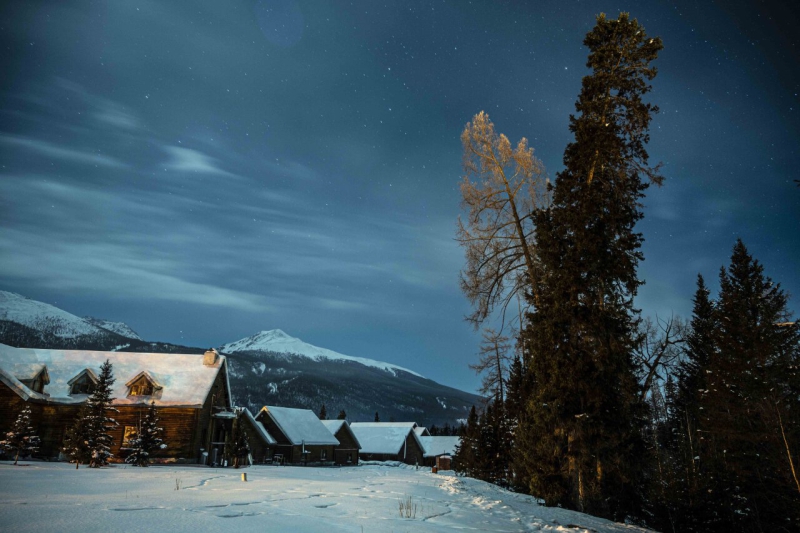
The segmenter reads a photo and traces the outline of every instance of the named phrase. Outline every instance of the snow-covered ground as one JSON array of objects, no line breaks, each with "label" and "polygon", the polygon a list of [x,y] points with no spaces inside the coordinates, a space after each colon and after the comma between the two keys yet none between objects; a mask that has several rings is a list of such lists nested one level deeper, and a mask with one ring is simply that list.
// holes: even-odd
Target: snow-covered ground
[{"label": "snow-covered ground", "polygon": [[[243,470],[163,466],[136,468],[122,465],[96,470],[60,463],[24,462],[29,466],[13,466],[0,462],[0,530],[20,532],[116,532],[147,531],[200,533],[205,531],[268,532],[440,532],[457,530],[503,532],[529,531],[582,533],[640,532],[645,530],[569,511],[538,506],[532,498],[508,492],[480,481],[401,465],[378,464],[344,468],[319,468],[255,466]],[[400,516],[400,504],[411,503],[410,517]],[[247,473],[248,482],[241,482],[241,473]]]}]

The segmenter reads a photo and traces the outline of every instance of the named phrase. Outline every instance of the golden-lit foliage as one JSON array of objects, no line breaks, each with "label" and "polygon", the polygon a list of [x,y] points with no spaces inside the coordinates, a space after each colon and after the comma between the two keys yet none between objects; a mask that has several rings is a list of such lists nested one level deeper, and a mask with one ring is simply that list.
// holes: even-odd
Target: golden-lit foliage
[{"label": "golden-lit foliage", "polygon": [[494,126],[486,113],[480,112],[466,126],[461,136],[464,152],[463,166],[465,173],[461,185],[462,207],[466,212],[466,219],[458,219],[457,240],[465,249],[466,265],[461,274],[461,288],[474,307],[474,312],[466,318],[477,328],[498,305],[504,312],[512,298],[524,291],[524,287],[534,276],[534,229],[532,219],[532,212],[548,204],[544,166],[534,155],[525,138],[521,139],[514,149],[506,136],[495,132]]}]

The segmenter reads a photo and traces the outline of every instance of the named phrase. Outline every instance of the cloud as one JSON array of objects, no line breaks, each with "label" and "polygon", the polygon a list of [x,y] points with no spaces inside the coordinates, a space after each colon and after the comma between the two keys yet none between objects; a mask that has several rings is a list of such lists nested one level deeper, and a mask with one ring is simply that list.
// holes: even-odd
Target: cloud
[{"label": "cloud", "polygon": [[115,127],[130,130],[135,130],[141,128],[141,123],[137,117],[123,106],[107,99],[101,99],[97,104],[97,109],[93,114],[96,119],[101,122]]},{"label": "cloud", "polygon": [[170,160],[166,163],[166,167],[172,170],[187,172],[203,173],[223,175],[231,177],[235,175],[226,171],[219,167],[216,159],[197,150],[188,148],[173,146],[164,146],[163,149],[171,156]]},{"label": "cloud", "polygon": [[0,237],[0,254],[9,259],[0,263],[0,277],[27,281],[55,291],[79,291],[108,295],[112,298],[180,302],[228,308],[251,312],[263,312],[269,309],[262,297],[208,283],[187,279],[191,270],[178,259],[166,259],[144,253],[139,249],[123,244],[107,242],[60,242],[42,238],[38,234],[20,230],[6,229]]},{"label": "cloud", "polygon": [[126,167],[124,163],[115,158],[106,155],[66,148],[44,141],[14,135],[0,134],[0,143],[15,148],[21,148],[29,150],[51,158],[101,166],[121,168]]}]

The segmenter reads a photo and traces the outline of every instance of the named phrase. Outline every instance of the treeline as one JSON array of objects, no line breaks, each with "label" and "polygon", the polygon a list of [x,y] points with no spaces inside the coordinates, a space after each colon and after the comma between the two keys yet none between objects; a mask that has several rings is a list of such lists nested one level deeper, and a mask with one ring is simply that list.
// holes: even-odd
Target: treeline
[{"label": "treeline", "polygon": [[486,328],[476,370],[482,372],[487,405],[470,413],[455,463],[466,474],[538,496],[544,502],[622,521],[632,521],[666,531],[794,531],[800,529],[800,488],[797,452],[800,435],[800,328],[788,307],[788,296],[738,240],[727,268],[721,268],[719,294],[713,299],[700,276],[691,320],[644,321],[632,303],[642,282],[637,275],[643,237],[633,229],[643,215],[640,204],[649,185],[663,183],[658,168],[648,164],[649,122],[658,108],[643,100],[657,71],[651,64],[662,47],[661,39],[648,37],[639,23],[624,13],[615,21],[601,15],[583,43],[589,48],[588,68],[570,125],[575,140],[565,148],[564,167],[552,185],[524,138],[514,147],[481,112],[462,133],[465,172],[461,193],[467,217],[459,222],[458,237],[467,255],[460,285],[475,307],[469,319],[479,328],[489,319],[500,324],[500,332]]}]

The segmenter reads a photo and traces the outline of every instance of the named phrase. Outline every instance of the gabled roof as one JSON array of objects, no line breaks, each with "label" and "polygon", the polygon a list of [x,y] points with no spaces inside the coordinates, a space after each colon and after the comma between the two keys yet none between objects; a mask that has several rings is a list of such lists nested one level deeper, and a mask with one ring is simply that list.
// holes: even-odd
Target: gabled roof
[{"label": "gabled roof", "polygon": [[25,401],[32,399],[45,400],[49,398],[46,395],[33,391],[21,382],[12,374],[0,367],[0,383],[4,384],[19,396]]},{"label": "gabled roof", "polygon": [[418,426],[414,428],[415,433],[420,437],[425,436],[431,436],[429,430],[428,432],[427,428]]},{"label": "gabled roof", "polygon": [[411,426],[406,424],[388,423],[353,423],[349,425],[361,445],[360,453],[367,454],[398,454],[402,452],[406,439],[410,434],[419,444],[419,439]]},{"label": "gabled roof", "polygon": [[269,406],[264,406],[256,417],[269,416],[293,445],[339,445],[340,443],[311,410]]},{"label": "gabled roof", "polygon": [[[145,401],[149,403],[154,400],[157,406],[189,407],[198,408],[203,405],[219,372],[228,364],[223,356],[213,365],[203,365],[203,354],[173,354],[114,352],[17,348],[0,344],[0,368],[6,376],[2,381],[24,399],[44,400],[52,403],[73,404],[85,401],[86,395],[70,396],[72,380],[88,368],[98,376],[100,367],[107,359],[111,362],[115,382],[112,389],[113,405],[137,405]],[[32,391],[16,379],[11,368],[17,364],[34,365],[46,365],[51,381],[42,395]],[[127,382],[145,371],[163,390],[160,398],[128,396]]]},{"label": "gabled roof", "polygon": [[88,376],[91,381],[96,384],[100,380],[95,373],[91,368],[85,368],[71,379],[67,383],[67,385],[72,385],[77,381],[84,375]]},{"label": "gabled roof", "polygon": [[442,455],[446,455],[455,456],[455,448],[461,443],[461,438],[457,436],[423,436],[419,438],[422,445],[424,457],[434,457]]},{"label": "gabled roof", "polygon": [[246,408],[243,409],[245,415],[263,442],[269,445],[273,445],[277,444],[276,439],[271,435],[269,433],[261,422],[256,420],[250,411]]},{"label": "gabled roof", "polygon": [[322,420],[321,423],[335,436],[340,430],[344,429],[349,434],[356,444],[357,449],[361,449],[361,445],[356,436],[350,427],[346,420]]},{"label": "gabled roof", "polygon": [[413,429],[417,428],[419,426],[414,422],[353,422],[350,426],[367,427],[402,427],[406,428]]},{"label": "gabled roof", "polygon": [[46,364],[42,363],[24,363],[20,362],[6,366],[6,369],[20,381],[31,381],[37,378],[40,374],[44,374],[43,379],[44,383],[46,384],[50,382]]},{"label": "gabled roof", "polygon": [[124,384],[126,387],[130,387],[143,377],[156,389],[163,389],[163,385],[162,385],[149,373],[144,369]]}]

